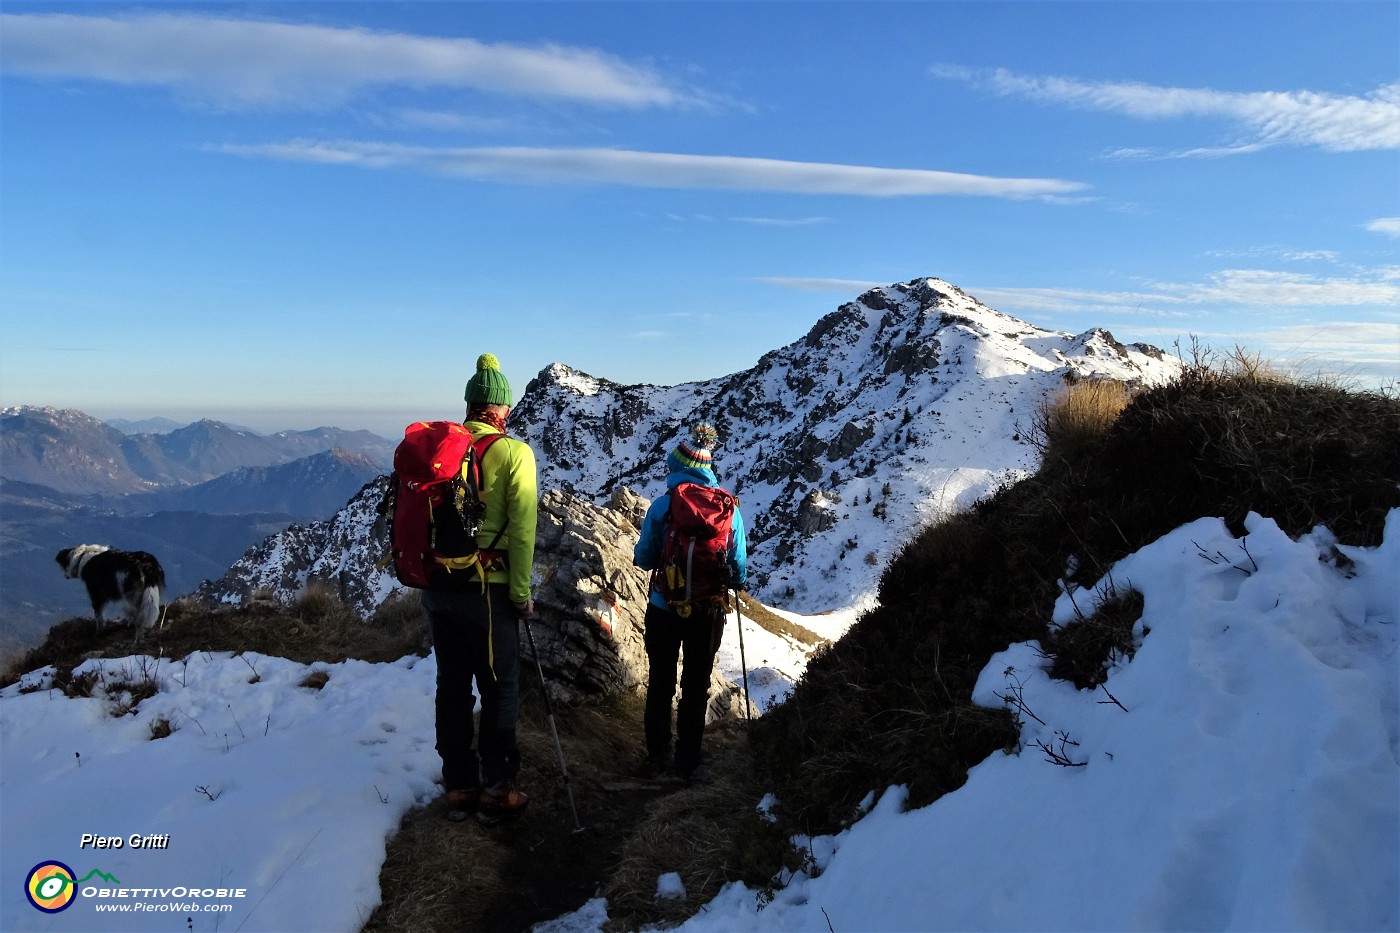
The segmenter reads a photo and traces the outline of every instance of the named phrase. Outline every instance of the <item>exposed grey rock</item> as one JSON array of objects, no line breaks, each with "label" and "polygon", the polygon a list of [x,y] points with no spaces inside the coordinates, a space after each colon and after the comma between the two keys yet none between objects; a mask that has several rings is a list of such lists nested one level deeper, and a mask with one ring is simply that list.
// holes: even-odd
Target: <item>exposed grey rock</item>
[{"label": "exposed grey rock", "polygon": [[874,436],[875,430],[873,419],[862,419],[861,422],[849,421],[844,425],[840,433],[829,446],[827,452],[828,461],[834,461],[848,458],[858,450],[863,444]]},{"label": "exposed grey rock", "polygon": [[826,498],[821,489],[814,489],[804,497],[799,507],[797,524],[799,532],[804,535],[813,535],[829,529],[835,524],[837,517],[834,503]]},{"label": "exposed grey rock", "polygon": [[619,486],[613,493],[608,503],[611,508],[620,513],[639,531],[650,503],[648,499],[641,496],[629,487]]},{"label": "exposed grey rock", "polygon": [[[550,490],[541,497],[535,568],[537,620],[533,629],[546,677],[558,688],[560,697],[574,701],[645,689],[649,670],[644,643],[644,620],[649,583],[648,574],[633,565],[632,558],[639,531],[625,513],[591,503],[559,490]],[[742,690],[715,672],[711,676],[709,719],[743,714]]]}]

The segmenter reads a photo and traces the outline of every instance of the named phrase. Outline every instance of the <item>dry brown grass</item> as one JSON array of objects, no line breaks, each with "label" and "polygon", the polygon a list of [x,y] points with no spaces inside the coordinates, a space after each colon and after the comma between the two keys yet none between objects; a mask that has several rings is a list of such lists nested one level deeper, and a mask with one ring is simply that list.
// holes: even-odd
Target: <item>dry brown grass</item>
[{"label": "dry brown grass", "polygon": [[[707,730],[706,749],[714,757],[710,780],[658,798],[624,844],[603,892],[609,905],[609,931],[623,931],[678,922],[695,913],[729,881],[742,880],[758,888],[769,883],[779,866],[798,867],[802,854],[792,846],[783,830],[767,822],[755,809],[765,793],[744,737],[744,724],[736,722]],[[664,900],[656,899],[657,879],[664,873],[678,872],[685,889],[685,898]]]},{"label": "dry brown grass", "polygon": [[361,933],[428,933],[477,929],[468,920],[483,915],[507,887],[502,869],[509,864],[511,853],[502,840],[494,837],[490,831],[473,821],[456,824],[446,823],[437,807],[412,812],[402,823],[396,835],[389,841],[380,875],[383,903],[366,921]]},{"label": "dry brown grass", "polygon": [[1082,598],[1099,600],[1089,615],[1081,615],[1073,624],[1049,630],[1043,641],[1046,652],[1052,659],[1050,674],[1054,678],[1071,682],[1081,689],[1095,688],[1107,680],[1107,665],[1115,658],[1131,659],[1137,651],[1135,628],[1143,613],[1145,601],[1141,593],[1130,587],[1120,589],[1110,583],[1100,593],[1081,593]]},{"label": "dry brown grass", "polygon": [[1132,392],[1125,383],[1108,379],[1088,379],[1067,385],[1037,407],[1028,437],[1045,459],[1077,460],[1090,454],[1132,398]]},{"label": "dry brown grass", "polygon": [[149,632],[137,632],[129,626],[108,626],[98,633],[91,618],[74,618],[53,626],[42,643],[24,653],[0,675],[0,686],[14,683],[22,673],[47,665],[70,669],[89,658],[122,657],[136,653],[179,659],[197,651],[266,654],[304,663],[319,661],[334,663],[350,658],[372,661],[393,661],[410,654],[427,654],[426,625],[421,615],[404,610],[364,620],[325,593],[302,598],[292,610],[265,604],[212,611],[189,601],[177,601],[166,608],[164,625]]},{"label": "dry brown grass", "polygon": [[772,633],[790,638],[813,649],[828,642],[822,636],[770,610],[752,598],[746,593],[741,593],[739,599],[740,610],[744,619],[755,623]]}]

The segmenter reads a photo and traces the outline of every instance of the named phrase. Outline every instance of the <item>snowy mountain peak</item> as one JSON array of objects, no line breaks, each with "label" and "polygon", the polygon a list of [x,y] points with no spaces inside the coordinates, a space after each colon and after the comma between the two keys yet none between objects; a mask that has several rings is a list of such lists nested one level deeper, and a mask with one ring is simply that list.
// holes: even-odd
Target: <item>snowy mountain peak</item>
[{"label": "snowy mountain peak", "polygon": [[581,371],[572,368],[562,362],[555,362],[543,370],[536,379],[543,384],[561,386],[572,390],[583,396],[590,396],[598,394],[602,387],[608,383]]},{"label": "snowy mountain peak", "polygon": [[[1078,336],[1046,330],[989,308],[945,280],[923,278],[873,289],[820,318],[803,338],[765,355],[749,371],[671,387],[620,386],[556,363],[529,384],[511,418],[512,429],[537,447],[541,488],[561,487],[601,503],[621,484],[652,498],[664,489],[664,457],[694,420],[711,420],[721,432],[716,465],[723,481],[740,495],[754,550],[752,582],[756,594],[803,612],[845,606],[872,588],[887,557],[926,517],[968,504],[1002,482],[1034,467],[1035,454],[1023,436],[1037,404],[1070,378],[1100,376],[1140,385],[1159,382],[1179,368],[1156,348],[1124,345],[1099,328]],[[801,502],[816,489],[827,503],[819,532],[802,532]]]}]

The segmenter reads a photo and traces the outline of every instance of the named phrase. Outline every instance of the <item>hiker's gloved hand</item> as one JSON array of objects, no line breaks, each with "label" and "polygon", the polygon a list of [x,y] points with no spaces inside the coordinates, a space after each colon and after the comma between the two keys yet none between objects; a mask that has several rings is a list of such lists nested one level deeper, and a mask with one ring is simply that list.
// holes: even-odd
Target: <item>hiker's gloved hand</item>
[{"label": "hiker's gloved hand", "polygon": [[521,618],[528,619],[534,617],[534,608],[533,597],[527,599],[524,603],[516,603],[515,607]]}]

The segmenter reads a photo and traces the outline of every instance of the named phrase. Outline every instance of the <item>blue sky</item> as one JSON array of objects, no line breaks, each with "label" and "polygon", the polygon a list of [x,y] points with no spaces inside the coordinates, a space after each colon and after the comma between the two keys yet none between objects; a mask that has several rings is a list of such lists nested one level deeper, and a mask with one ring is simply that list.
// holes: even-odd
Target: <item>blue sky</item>
[{"label": "blue sky", "polygon": [[5,4],[0,15],[0,403],[77,407],[100,417],[214,417],[264,430],[332,424],[396,434],[408,420],[459,415],[462,387],[480,351],[496,352],[518,396],[537,371],[555,360],[618,382],[671,384],[741,371],[868,287],[935,275],[1028,322],[1071,333],[1102,325],[1125,341],[1233,346],[1387,385],[1400,369],[1400,5],[1330,2],[888,3],[872,2]]}]

